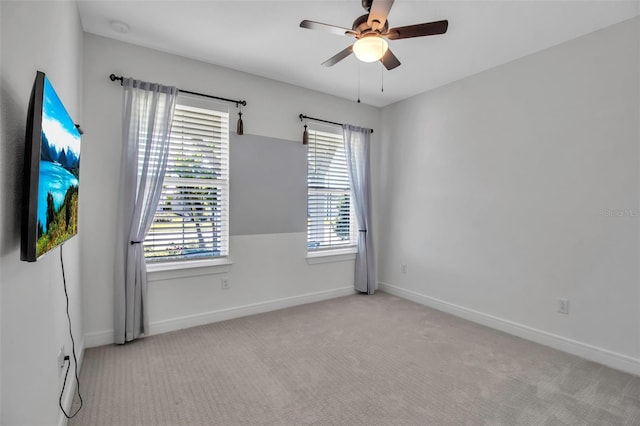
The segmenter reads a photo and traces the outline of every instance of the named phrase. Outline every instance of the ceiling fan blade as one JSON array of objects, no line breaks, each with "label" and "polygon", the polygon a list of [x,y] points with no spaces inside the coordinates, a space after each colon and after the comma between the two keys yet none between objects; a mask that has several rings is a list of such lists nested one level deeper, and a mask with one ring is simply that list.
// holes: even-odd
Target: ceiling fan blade
[{"label": "ceiling fan blade", "polygon": [[384,28],[389,12],[395,0],[373,0],[369,13],[367,20],[368,25],[374,30],[380,29]]},{"label": "ceiling fan blade", "polygon": [[446,33],[448,26],[448,20],[442,20],[433,22],[400,27],[389,29],[385,37],[391,40],[410,38],[442,34]]},{"label": "ceiling fan blade", "polygon": [[387,70],[391,70],[401,65],[400,61],[397,58],[391,51],[392,50],[388,49],[385,54],[380,60]]},{"label": "ceiling fan blade", "polygon": [[353,51],[353,47],[352,46],[348,46],[348,47],[338,53],[324,62],[323,61],[322,66],[329,67],[334,65],[340,61],[351,55]]},{"label": "ceiling fan blade", "polygon": [[300,24],[300,28],[305,28],[313,30],[318,30],[331,33],[337,35],[342,35],[340,36],[348,35],[353,35],[353,30],[332,25],[317,22],[308,20],[303,20]]}]

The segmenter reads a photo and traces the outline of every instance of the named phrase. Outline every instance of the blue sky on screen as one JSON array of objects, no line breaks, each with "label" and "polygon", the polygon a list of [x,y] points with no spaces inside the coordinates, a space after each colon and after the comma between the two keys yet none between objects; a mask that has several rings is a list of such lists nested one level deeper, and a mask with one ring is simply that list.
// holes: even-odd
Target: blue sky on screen
[{"label": "blue sky on screen", "polygon": [[42,129],[47,136],[48,141],[51,145],[55,145],[58,151],[63,149],[72,151],[77,156],[79,156],[80,150],[80,136],[74,124],[48,79],[45,76],[44,87],[43,114]]}]

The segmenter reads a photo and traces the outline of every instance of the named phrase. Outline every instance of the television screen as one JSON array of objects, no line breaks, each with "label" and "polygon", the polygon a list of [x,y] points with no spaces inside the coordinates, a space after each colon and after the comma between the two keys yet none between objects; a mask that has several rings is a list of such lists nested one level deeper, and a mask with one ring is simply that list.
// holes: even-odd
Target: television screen
[{"label": "television screen", "polygon": [[29,106],[25,144],[24,197],[23,204],[21,260],[35,261],[41,256],[75,235],[77,231],[78,217],[78,197],[80,154],[80,133],[45,74],[38,71],[34,83]]}]

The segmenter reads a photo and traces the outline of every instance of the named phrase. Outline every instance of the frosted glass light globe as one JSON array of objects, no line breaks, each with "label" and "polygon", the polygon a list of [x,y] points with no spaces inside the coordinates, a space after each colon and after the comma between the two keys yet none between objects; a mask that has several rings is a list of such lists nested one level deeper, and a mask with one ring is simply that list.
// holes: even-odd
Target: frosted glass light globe
[{"label": "frosted glass light globe", "polygon": [[358,59],[364,62],[374,62],[380,60],[388,50],[388,43],[383,38],[375,36],[359,38],[353,45],[353,51]]}]

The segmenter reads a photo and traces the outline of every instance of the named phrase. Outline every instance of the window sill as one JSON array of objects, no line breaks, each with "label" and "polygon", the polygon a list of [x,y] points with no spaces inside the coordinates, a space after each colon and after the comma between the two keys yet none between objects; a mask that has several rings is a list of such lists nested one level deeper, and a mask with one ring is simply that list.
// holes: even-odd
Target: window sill
[{"label": "window sill", "polygon": [[330,250],[309,252],[307,254],[306,260],[309,265],[317,264],[338,262],[349,261],[355,260],[357,252],[357,248],[353,247],[345,249]]},{"label": "window sill", "polygon": [[173,279],[226,273],[230,270],[232,263],[229,258],[225,258],[215,259],[199,260],[172,262],[154,263],[147,263],[148,281],[154,281],[169,280]]}]

